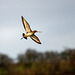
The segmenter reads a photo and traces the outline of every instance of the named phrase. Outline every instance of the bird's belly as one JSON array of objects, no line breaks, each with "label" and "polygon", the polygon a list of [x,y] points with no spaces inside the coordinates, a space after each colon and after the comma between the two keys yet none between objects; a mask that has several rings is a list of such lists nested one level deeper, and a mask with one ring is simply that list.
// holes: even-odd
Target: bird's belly
[{"label": "bird's belly", "polygon": [[28,37],[34,34],[32,33],[28,33],[24,35],[27,37]]}]

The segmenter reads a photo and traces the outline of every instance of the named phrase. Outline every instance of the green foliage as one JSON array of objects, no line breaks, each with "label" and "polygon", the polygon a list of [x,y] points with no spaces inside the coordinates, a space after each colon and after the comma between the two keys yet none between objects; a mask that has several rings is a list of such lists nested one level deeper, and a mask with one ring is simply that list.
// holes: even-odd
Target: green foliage
[{"label": "green foliage", "polygon": [[8,72],[6,70],[2,69],[0,69],[0,75],[8,75]]}]

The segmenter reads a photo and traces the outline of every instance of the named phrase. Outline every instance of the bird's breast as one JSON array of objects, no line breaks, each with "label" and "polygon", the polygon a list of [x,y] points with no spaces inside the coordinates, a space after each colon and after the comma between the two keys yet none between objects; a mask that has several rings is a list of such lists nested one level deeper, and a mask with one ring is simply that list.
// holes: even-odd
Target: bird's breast
[{"label": "bird's breast", "polygon": [[34,34],[32,33],[26,33],[25,36],[28,37]]}]

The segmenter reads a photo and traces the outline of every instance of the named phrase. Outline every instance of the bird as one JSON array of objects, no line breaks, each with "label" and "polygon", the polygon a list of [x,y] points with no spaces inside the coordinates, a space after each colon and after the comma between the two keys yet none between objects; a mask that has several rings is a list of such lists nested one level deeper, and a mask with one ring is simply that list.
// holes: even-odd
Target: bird
[{"label": "bird", "polygon": [[26,39],[28,38],[26,37],[29,37],[34,41],[39,44],[41,44],[40,40],[39,39],[35,34],[36,32],[40,32],[42,31],[38,31],[36,30],[32,31],[29,24],[24,18],[25,17],[21,16],[22,21],[25,31],[26,29],[26,34],[24,33],[22,33],[22,37],[21,39],[23,39],[23,38]]}]

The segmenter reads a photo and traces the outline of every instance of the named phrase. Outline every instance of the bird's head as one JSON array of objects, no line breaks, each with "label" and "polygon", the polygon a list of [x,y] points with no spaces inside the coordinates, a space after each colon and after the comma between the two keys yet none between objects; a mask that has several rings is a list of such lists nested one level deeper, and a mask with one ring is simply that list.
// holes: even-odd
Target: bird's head
[{"label": "bird's head", "polygon": [[41,33],[41,31],[34,30],[34,33],[38,32]]}]

